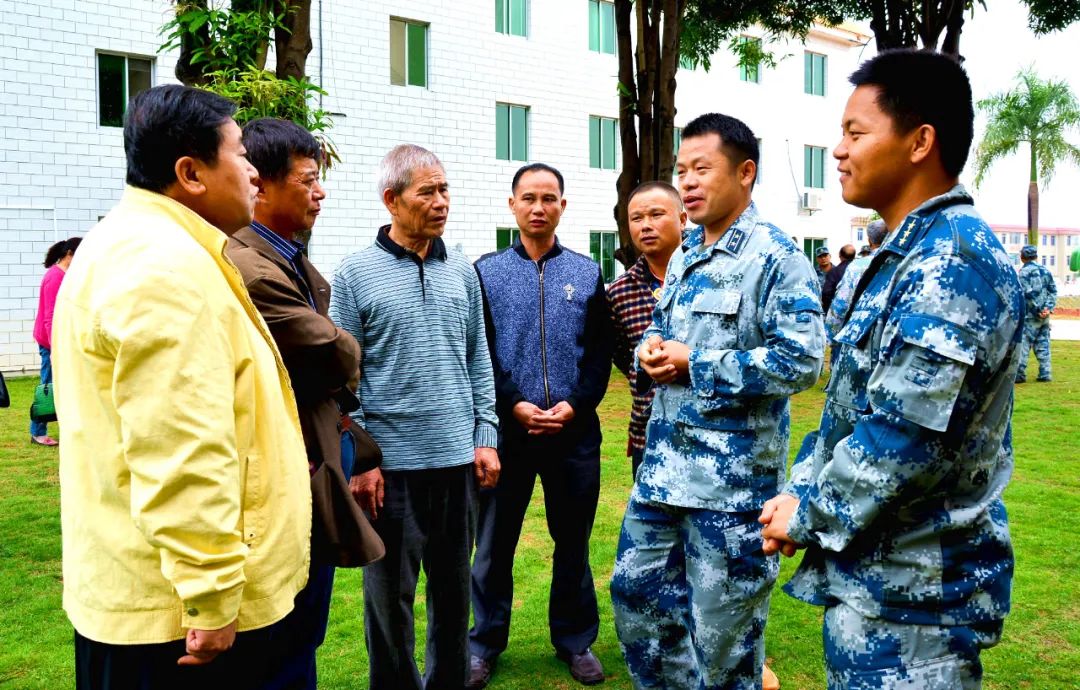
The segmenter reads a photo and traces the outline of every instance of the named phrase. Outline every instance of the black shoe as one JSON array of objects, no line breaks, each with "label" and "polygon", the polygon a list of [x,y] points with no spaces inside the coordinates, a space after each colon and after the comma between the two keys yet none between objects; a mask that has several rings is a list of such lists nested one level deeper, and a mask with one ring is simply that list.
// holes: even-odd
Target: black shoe
[{"label": "black shoe", "polygon": [[492,675],[496,664],[497,657],[489,660],[484,659],[477,656],[471,656],[469,678],[465,687],[469,689],[481,689],[486,687],[490,681]]},{"label": "black shoe", "polygon": [[1026,383],[1026,377],[1022,376],[1017,376],[1014,381],[1016,383]]},{"label": "black shoe", "polygon": [[1049,377],[1039,377],[1035,380],[1038,382],[1050,382],[1053,380]]},{"label": "black shoe", "polygon": [[557,657],[568,665],[572,677],[583,685],[595,685],[604,682],[605,678],[603,667],[599,661],[593,654],[590,649],[586,649],[582,654],[570,654],[558,653]]}]

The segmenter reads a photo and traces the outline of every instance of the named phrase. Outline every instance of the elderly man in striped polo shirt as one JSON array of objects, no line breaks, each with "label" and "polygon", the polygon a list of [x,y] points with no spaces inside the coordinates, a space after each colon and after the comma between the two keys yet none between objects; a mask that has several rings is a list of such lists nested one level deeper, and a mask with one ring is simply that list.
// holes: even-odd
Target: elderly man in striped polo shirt
[{"label": "elderly man in striped polo shirt", "polygon": [[[345,258],[334,276],[330,312],[334,321],[357,338],[364,353],[360,391],[361,409],[352,415],[380,444],[384,457],[382,466],[353,477],[351,487],[386,546],[386,558],[364,568],[365,627],[372,689],[462,688],[467,680],[470,554],[475,529],[477,487],[494,487],[499,473],[494,383],[486,337],[480,283],[466,256],[446,247],[442,239],[451,201],[443,165],[433,153],[415,145],[399,145],[382,160],[379,185],[382,200],[393,220],[381,228],[373,245]],[[413,605],[420,564],[427,574],[428,627],[425,672],[422,680],[414,660]]]}]

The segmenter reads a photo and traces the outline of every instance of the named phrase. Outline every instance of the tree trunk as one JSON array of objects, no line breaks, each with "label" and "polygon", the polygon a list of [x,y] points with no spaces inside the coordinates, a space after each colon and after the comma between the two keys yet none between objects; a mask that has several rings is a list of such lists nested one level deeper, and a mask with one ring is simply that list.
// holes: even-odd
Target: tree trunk
[{"label": "tree trunk", "polygon": [[275,29],[275,44],[277,60],[276,76],[281,79],[292,77],[301,80],[306,74],[306,60],[313,47],[311,35],[311,0],[277,0],[278,11],[285,10],[283,21],[284,28]]},{"label": "tree trunk", "polygon": [[946,22],[946,34],[941,49],[942,54],[947,55],[961,63],[963,59],[959,51],[960,36],[965,19],[964,15],[965,3],[960,0],[953,0]]},{"label": "tree trunk", "polygon": [[[199,47],[209,44],[209,28],[205,23],[194,35],[186,33],[181,36],[181,43],[180,54],[174,69],[175,76],[181,83],[190,86],[199,86],[204,85],[209,81],[200,65],[192,65],[191,61],[194,50]],[[207,0],[185,0],[176,4],[176,15],[180,16],[185,13],[194,10],[208,10]]]},{"label": "tree trunk", "polygon": [[639,183],[641,170],[635,121],[637,109],[637,89],[634,66],[634,53],[631,38],[631,26],[632,0],[616,0],[615,5],[619,91],[619,126],[622,167],[616,184],[617,200],[613,213],[618,228],[619,244],[615,257],[627,268],[638,259],[638,253],[630,238],[627,215],[627,205],[630,194]]},{"label": "tree trunk", "polygon": [[1038,223],[1039,201],[1037,156],[1033,144],[1030,150],[1030,178],[1028,192],[1028,243],[1037,246],[1038,240]]}]

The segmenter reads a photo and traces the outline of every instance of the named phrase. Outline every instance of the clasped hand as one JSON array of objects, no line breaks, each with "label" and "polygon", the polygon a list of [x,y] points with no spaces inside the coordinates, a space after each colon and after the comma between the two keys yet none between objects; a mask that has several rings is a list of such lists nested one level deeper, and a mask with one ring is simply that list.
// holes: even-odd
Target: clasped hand
[{"label": "clasped hand", "polygon": [[573,407],[565,401],[561,401],[548,410],[544,410],[535,405],[525,401],[514,404],[513,413],[515,418],[527,431],[529,435],[556,434],[563,430],[564,425],[572,420],[575,413]]},{"label": "clasped hand", "polygon": [[779,552],[788,557],[792,557],[801,546],[792,540],[788,533],[788,525],[791,517],[800,502],[797,498],[787,494],[780,494],[765,503],[758,521],[764,525],[762,532],[763,540],[763,549],[766,555],[771,555]]},{"label": "clasped hand", "polygon": [[638,348],[638,359],[642,369],[658,384],[667,384],[689,376],[689,361],[690,349],[683,343],[672,340],[662,340],[658,335],[652,335]]}]

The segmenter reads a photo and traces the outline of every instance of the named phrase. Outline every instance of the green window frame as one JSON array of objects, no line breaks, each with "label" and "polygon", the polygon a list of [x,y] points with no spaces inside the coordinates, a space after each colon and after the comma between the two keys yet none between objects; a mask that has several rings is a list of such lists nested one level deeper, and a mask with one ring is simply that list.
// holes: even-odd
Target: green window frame
[{"label": "green window frame", "polygon": [[610,54],[614,54],[616,42],[615,35],[615,23],[614,4],[605,0],[589,0],[589,47],[590,51]]},{"label": "green window frame", "polygon": [[803,243],[804,253],[811,262],[812,265],[817,265],[813,262],[815,261],[814,252],[819,248],[826,245],[826,240],[823,238],[804,238]]},{"label": "green window frame", "polygon": [[804,54],[804,90],[807,94],[819,96],[825,96],[826,90],[827,60],[827,56],[822,54],[806,51]]},{"label": "green window frame", "polygon": [[617,160],[616,149],[618,121],[616,119],[597,116],[589,116],[590,167],[593,168],[613,170],[617,168]]},{"label": "green window frame", "polygon": [[153,84],[153,59],[117,54],[97,53],[99,126],[122,127],[127,105],[134,96],[150,88]]},{"label": "green window frame", "polygon": [[500,160],[528,161],[528,107],[503,103],[496,103],[496,157]]},{"label": "green window frame", "polygon": [[495,0],[496,32],[505,34],[525,37],[527,33],[527,0]]},{"label": "green window frame", "polygon": [[618,235],[616,231],[590,231],[590,255],[600,266],[603,279],[606,284],[611,282],[616,278],[614,252],[618,245]]},{"label": "green window frame", "polygon": [[[761,73],[761,63],[758,62],[751,65],[739,64],[739,77],[741,81],[755,84],[760,83]],[[739,39],[742,44],[753,44],[757,45],[759,50],[762,42],[760,38],[743,36]]]},{"label": "green window frame", "polygon": [[684,70],[691,71],[695,70],[697,66],[695,60],[688,56],[680,54],[679,61],[679,68]]},{"label": "green window frame", "polygon": [[758,160],[755,181],[755,185],[760,184],[762,180],[763,156],[763,142],[761,138],[755,138],[758,146]]},{"label": "green window frame", "polygon": [[427,87],[427,46],[428,24],[393,18],[390,21],[390,38],[391,84],[402,86],[408,85],[412,86]]},{"label": "green window frame", "polygon": [[517,227],[496,227],[496,251],[505,249],[513,245],[518,239],[520,231]]},{"label": "green window frame", "polygon": [[804,148],[804,188],[823,189],[825,186],[824,176],[825,172],[825,164],[826,148],[807,145]]},{"label": "green window frame", "polygon": [[682,137],[682,131],[683,131],[681,127],[673,127],[673,149],[674,155],[677,159],[678,152],[681,145]]}]

